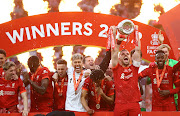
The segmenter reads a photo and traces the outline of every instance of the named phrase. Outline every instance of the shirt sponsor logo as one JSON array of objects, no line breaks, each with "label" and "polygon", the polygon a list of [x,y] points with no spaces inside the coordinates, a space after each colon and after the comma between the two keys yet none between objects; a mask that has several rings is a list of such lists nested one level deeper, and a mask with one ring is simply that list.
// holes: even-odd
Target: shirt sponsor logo
[{"label": "shirt sponsor logo", "polygon": [[133,77],[133,73],[130,74],[126,76],[124,75],[126,74],[122,73],[120,79],[128,79],[132,77]]},{"label": "shirt sponsor logo", "polygon": [[0,96],[11,95],[15,95],[15,91],[7,91],[1,90],[0,92]]}]

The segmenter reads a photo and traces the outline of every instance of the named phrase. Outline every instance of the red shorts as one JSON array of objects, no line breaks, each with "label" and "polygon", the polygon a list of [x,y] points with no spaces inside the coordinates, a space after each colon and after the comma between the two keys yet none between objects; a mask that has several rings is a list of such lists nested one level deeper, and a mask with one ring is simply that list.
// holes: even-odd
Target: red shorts
[{"label": "red shorts", "polygon": [[152,108],[152,111],[176,111],[176,107],[175,104],[170,104],[172,105],[160,106],[154,106],[153,104]]},{"label": "red shorts", "polygon": [[114,112],[114,116],[140,116],[141,112],[140,110],[140,106],[139,103],[127,103],[125,104],[115,104]]}]

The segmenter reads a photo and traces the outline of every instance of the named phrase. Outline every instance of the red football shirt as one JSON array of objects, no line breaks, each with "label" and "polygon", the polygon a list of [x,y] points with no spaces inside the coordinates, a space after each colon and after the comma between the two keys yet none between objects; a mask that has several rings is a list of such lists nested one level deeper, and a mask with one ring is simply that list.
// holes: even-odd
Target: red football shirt
[{"label": "red football shirt", "polygon": [[18,101],[18,94],[21,93],[26,92],[25,88],[21,79],[19,78],[16,80],[5,80],[3,76],[1,79],[0,77],[0,108],[9,108],[15,105],[19,104]]},{"label": "red football shirt", "polygon": [[0,77],[3,77],[3,72],[4,74],[3,68],[0,68]]},{"label": "red football shirt", "polygon": [[[100,103],[100,109],[97,109],[96,107],[97,101],[96,103],[95,91],[92,79],[91,80],[89,76],[85,81],[82,89],[86,90],[87,92],[88,90],[88,106],[92,109],[96,111],[103,111],[107,110],[105,111],[109,110],[108,111],[112,109],[109,107],[111,104],[109,105],[101,96]],[[105,79],[104,82],[104,84],[102,88],[103,88],[103,92],[108,96],[114,95],[114,86],[112,81],[109,81]]]},{"label": "red football shirt", "polygon": [[50,77],[50,72],[48,68],[44,67],[39,67],[37,70],[37,71],[34,76],[32,74],[31,79],[31,80],[37,84],[39,86],[41,86],[41,83],[42,79],[46,79],[45,78],[49,79],[49,84],[45,93],[45,94],[42,95],[37,92],[31,87],[31,112],[43,112],[47,111],[48,112],[52,111],[53,101],[53,94],[52,79]]},{"label": "red football shirt", "polygon": [[61,89],[62,79],[64,79],[64,82],[62,90],[63,90],[62,93],[62,95],[59,95],[58,90],[55,83],[54,88],[54,106],[53,110],[65,111],[65,108],[66,94],[68,82],[68,79],[66,75],[66,77],[59,79],[58,80],[57,84],[58,82],[58,88]]},{"label": "red football shirt", "polygon": [[118,63],[116,67],[113,68],[114,79],[115,85],[115,90],[116,96],[115,103],[125,104],[126,103],[133,103],[141,101],[140,97],[141,97],[140,91],[138,85],[138,77],[139,77],[138,73],[139,67],[134,67],[136,66],[131,65],[128,67],[123,67]]},{"label": "red football shirt", "polygon": [[[166,70],[165,71],[164,76],[161,83],[159,88],[161,89],[159,90],[170,90],[170,95],[164,97],[160,97],[160,95],[158,91],[157,85],[156,72],[156,68],[154,67],[150,67],[141,72],[140,75],[142,77],[149,76],[151,78],[152,84],[152,92],[153,90],[152,97],[152,105],[157,106],[162,106],[170,104],[175,104],[174,97],[174,95],[173,94],[178,92],[179,90],[179,88],[173,89],[173,83],[176,81],[173,75],[174,75],[173,72],[173,68],[169,66],[166,66]],[[158,69],[159,73],[159,79],[161,75],[163,69]]]}]

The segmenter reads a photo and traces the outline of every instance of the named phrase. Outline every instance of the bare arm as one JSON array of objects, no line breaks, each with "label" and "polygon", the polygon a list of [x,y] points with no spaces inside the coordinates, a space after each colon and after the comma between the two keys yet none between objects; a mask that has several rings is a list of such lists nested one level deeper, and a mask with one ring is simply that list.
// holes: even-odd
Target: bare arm
[{"label": "bare arm", "polygon": [[29,84],[29,80],[28,82],[29,76],[28,72],[22,72],[23,78],[23,82],[25,85],[26,86],[30,85]]},{"label": "bare arm", "polygon": [[39,86],[34,82],[30,79],[28,79],[29,82],[35,91],[42,95],[45,94],[46,91],[49,83],[49,79],[45,78],[46,79],[42,79],[41,84],[41,86]]},{"label": "bare arm", "polygon": [[107,103],[112,104],[114,103],[114,95],[108,96],[106,95],[100,87],[98,87],[97,92],[97,94],[98,92],[101,96]]},{"label": "bare arm", "polygon": [[[133,55],[132,56],[132,60],[134,60],[138,62],[142,61],[141,60],[141,54],[140,56],[141,52],[141,42],[139,36],[137,36],[137,39],[136,37],[138,44],[138,46],[135,46],[135,51]],[[137,28],[139,27],[134,27]]]},{"label": "bare arm", "polygon": [[87,91],[82,89],[81,98],[81,102],[84,108],[85,108],[89,115],[92,115],[94,112],[94,110],[90,109],[87,103],[87,100],[86,102],[88,92]]},{"label": "bare arm", "polygon": [[112,26],[113,34],[115,43],[115,47],[113,50],[111,47],[111,52],[112,66],[115,67],[118,63],[118,54],[120,45],[118,45],[115,38],[116,38],[116,27],[114,26]]},{"label": "bare arm", "polygon": [[21,93],[21,94],[23,101],[24,109],[22,115],[24,116],[28,116],[28,103],[27,94],[28,93],[25,92]]}]

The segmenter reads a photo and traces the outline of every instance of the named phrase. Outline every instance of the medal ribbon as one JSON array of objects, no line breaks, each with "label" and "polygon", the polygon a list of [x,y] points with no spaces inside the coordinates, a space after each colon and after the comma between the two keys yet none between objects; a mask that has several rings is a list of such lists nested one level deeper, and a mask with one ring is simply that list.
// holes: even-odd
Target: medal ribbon
[{"label": "medal ribbon", "polygon": [[112,46],[113,50],[115,47],[114,35],[113,34],[112,27],[109,28],[109,29],[107,42],[106,49],[107,52]]},{"label": "medal ribbon", "polygon": [[78,87],[83,75],[83,70],[81,73],[78,79],[77,83],[76,84],[75,74],[75,70],[73,73],[73,78],[75,93],[77,89],[77,87]]},{"label": "medal ribbon", "polygon": [[34,74],[33,74],[31,78],[32,82],[33,80],[35,77],[35,76],[37,73],[41,68],[41,66],[39,66]]},{"label": "medal ribbon", "polygon": [[[101,96],[99,95],[97,95],[95,88],[96,88],[94,82],[93,85],[95,93],[96,103],[99,104],[100,104]],[[101,83],[101,88],[103,91],[104,80],[104,78]]]},{"label": "medal ribbon", "polygon": [[61,82],[61,88],[59,87],[58,82],[55,82],[55,85],[57,89],[59,95],[60,93],[62,96],[64,84],[65,77],[64,77]]},{"label": "medal ribbon", "polygon": [[157,84],[157,88],[159,88],[165,73],[166,67],[166,65],[165,65],[161,74],[160,80],[159,77],[159,72],[157,67],[156,69],[156,74]]},{"label": "medal ribbon", "polygon": [[134,35],[135,33],[134,37],[133,42],[135,46],[138,46],[139,37],[138,26],[139,25],[135,25],[134,28]]}]

